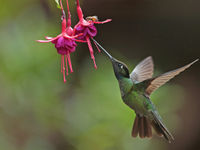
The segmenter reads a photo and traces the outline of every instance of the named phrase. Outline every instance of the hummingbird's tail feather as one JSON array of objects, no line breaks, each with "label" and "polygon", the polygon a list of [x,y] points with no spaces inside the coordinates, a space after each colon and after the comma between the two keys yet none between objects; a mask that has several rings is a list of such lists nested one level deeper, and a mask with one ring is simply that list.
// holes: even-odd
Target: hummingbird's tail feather
[{"label": "hummingbird's tail feather", "polygon": [[174,139],[172,135],[165,126],[162,122],[159,116],[156,112],[152,112],[153,120],[150,121],[147,117],[143,116],[141,116],[137,114],[133,125],[132,132],[132,137],[137,137],[139,133],[139,137],[141,138],[145,138],[146,137],[151,138],[152,136],[152,126],[156,132],[159,136],[164,136],[164,137],[170,144]]},{"label": "hummingbird's tail feather", "polygon": [[159,136],[164,136],[164,137],[170,144],[174,139],[174,137],[172,135],[165,126],[162,122],[160,118],[157,113],[152,111],[153,120],[152,120],[151,124],[154,129]]},{"label": "hummingbird's tail feather", "polygon": [[143,117],[139,117],[139,123],[138,121],[139,129],[139,134],[140,138],[145,138],[145,131],[144,126],[145,128],[144,122],[144,118]]},{"label": "hummingbird's tail feather", "polygon": [[140,116],[136,115],[133,126],[132,131],[132,137],[137,137],[139,130],[139,117]]},{"label": "hummingbird's tail feather", "polygon": [[145,117],[144,118],[145,124],[146,126],[144,128],[146,133],[146,137],[151,138],[152,136],[152,129],[150,120]]},{"label": "hummingbird's tail feather", "polygon": [[138,133],[141,139],[142,138],[149,137],[149,138],[152,137],[152,133],[151,124],[149,120],[144,116],[142,116],[136,115],[136,116],[133,126],[132,133],[132,137],[137,137]]}]

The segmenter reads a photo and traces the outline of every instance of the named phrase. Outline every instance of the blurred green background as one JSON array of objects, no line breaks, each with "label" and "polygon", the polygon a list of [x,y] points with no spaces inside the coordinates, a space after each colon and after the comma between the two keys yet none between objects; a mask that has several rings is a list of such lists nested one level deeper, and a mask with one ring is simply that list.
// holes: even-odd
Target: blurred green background
[{"label": "blurred green background", "polygon": [[[117,81],[114,76],[111,64],[103,54],[95,53],[98,69],[93,69],[93,64],[86,44],[79,44],[75,53],[71,54],[74,72],[67,77],[67,83],[64,85],[60,67],[60,58],[53,44],[42,44],[34,41],[38,39],[44,39],[44,36],[56,36],[61,31],[60,18],[60,10],[56,8],[55,0],[28,0],[12,1],[0,0],[0,119],[0,150],[134,150],[153,150],[200,149],[199,137],[200,131],[199,109],[200,103],[199,97],[200,85],[199,78],[200,74],[199,61],[189,69],[155,92],[151,97],[158,109],[166,125],[175,137],[175,142],[170,144],[155,135],[152,139],[132,139],[131,130],[135,114],[122,102]],[[110,53],[127,64],[131,71],[139,61],[150,55],[154,57],[156,75],[189,63],[200,56],[200,0],[179,0],[167,1],[161,0],[157,1],[151,0],[103,0],[99,1],[89,0],[82,0],[81,3],[85,16],[97,15],[101,21],[110,17],[114,20],[110,23],[97,26],[99,32],[96,38]],[[77,24],[77,17],[75,9],[75,0],[70,0],[70,7],[73,19],[73,25]]]}]

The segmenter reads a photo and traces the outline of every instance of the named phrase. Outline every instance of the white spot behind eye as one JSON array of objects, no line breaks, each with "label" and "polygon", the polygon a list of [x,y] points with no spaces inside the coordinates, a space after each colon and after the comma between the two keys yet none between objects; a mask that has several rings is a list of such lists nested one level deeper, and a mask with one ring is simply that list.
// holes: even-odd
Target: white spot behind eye
[{"label": "white spot behind eye", "polygon": [[123,65],[119,63],[118,62],[118,67],[122,69],[123,69]]}]

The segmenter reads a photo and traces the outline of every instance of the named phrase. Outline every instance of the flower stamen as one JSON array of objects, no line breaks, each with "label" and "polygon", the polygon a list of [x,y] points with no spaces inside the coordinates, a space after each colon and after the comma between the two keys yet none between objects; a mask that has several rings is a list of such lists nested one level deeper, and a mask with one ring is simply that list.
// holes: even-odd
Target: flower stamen
[{"label": "flower stamen", "polygon": [[61,74],[63,72],[62,63],[62,54],[61,57]]},{"label": "flower stamen", "polygon": [[65,73],[65,68],[64,55],[62,55],[62,67],[63,71],[62,69],[64,84],[66,82]]},{"label": "flower stamen", "polygon": [[97,49],[100,54],[101,51],[95,42],[93,40],[93,42]]},{"label": "flower stamen", "polygon": [[68,66],[67,59],[67,55],[65,55],[65,59],[66,67],[66,74],[68,77],[69,72],[68,74]]},{"label": "flower stamen", "polygon": [[93,59],[94,64],[94,68],[97,69],[97,68],[96,64],[93,50],[90,40],[89,36],[86,36],[86,39],[90,53],[92,61]]},{"label": "flower stamen", "polygon": [[72,65],[71,61],[70,54],[68,51],[67,54],[66,53],[68,61],[70,69],[70,72],[73,73]]}]

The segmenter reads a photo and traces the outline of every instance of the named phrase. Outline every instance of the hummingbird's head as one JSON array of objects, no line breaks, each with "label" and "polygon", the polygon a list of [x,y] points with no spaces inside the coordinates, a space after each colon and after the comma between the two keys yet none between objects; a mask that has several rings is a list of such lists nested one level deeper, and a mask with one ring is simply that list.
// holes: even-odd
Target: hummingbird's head
[{"label": "hummingbird's head", "polygon": [[98,46],[102,49],[104,53],[108,56],[112,63],[115,75],[117,79],[124,78],[122,77],[127,78],[131,77],[129,75],[129,71],[127,66],[122,62],[114,58],[100,45],[97,41],[92,38],[92,39],[97,45]]},{"label": "hummingbird's head", "polygon": [[129,78],[130,76],[129,75],[129,71],[127,65],[122,62],[112,57],[111,59],[115,75],[117,79],[124,78]]}]

